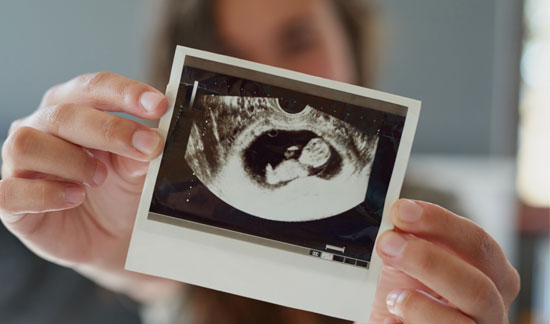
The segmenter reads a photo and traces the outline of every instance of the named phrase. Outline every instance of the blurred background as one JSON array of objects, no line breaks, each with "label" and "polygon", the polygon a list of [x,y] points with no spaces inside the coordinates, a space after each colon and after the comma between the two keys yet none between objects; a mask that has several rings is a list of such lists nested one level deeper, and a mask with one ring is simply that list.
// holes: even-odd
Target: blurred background
[{"label": "blurred background", "polygon": [[[522,275],[522,291],[512,311],[512,323],[550,323],[550,237],[550,0],[420,0],[414,1],[372,0],[381,33],[377,44],[377,75],[374,89],[422,100],[422,109],[403,195],[413,198],[420,190],[439,193],[430,200],[456,206],[455,210],[479,223],[496,238]],[[155,14],[155,1],[139,0],[51,1],[21,0],[0,3],[0,143],[4,140],[11,122],[32,112],[48,88],[83,73],[99,71],[111,71],[146,82],[151,52],[150,43],[152,18]],[[102,319],[99,309],[114,322],[137,321],[136,306],[124,298],[102,290],[74,273],[31,258],[28,251],[2,227],[0,231],[0,272],[3,278],[0,287],[0,321],[4,323],[21,323],[21,313],[33,314],[36,323],[77,323],[93,323]],[[20,293],[26,289],[35,291],[31,296]],[[39,277],[29,267],[39,267]],[[49,298],[53,291],[58,291],[56,298]],[[84,310],[80,303],[91,305]],[[13,273],[19,274],[9,281]]]}]

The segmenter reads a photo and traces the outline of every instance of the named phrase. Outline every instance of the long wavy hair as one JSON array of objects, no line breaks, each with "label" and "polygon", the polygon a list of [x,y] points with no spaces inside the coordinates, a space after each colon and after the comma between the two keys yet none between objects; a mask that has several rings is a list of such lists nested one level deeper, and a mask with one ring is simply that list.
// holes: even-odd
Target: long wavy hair
[{"label": "long wavy hair", "polygon": [[[214,0],[166,0],[159,16],[163,18],[157,22],[151,37],[155,41],[148,47],[152,49],[151,60],[150,83],[163,90],[168,81],[174,50],[177,44],[212,52],[224,54],[224,43],[217,31],[216,22],[213,15]],[[315,314],[301,311],[194,286],[187,286],[185,304],[180,317],[181,323],[200,324],[245,324],[260,323],[264,324],[287,323],[314,324],[337,324],[350,322]],[[351,42],[354,64],[356,68],[358,84],[365,86],[372,86],[374,75],[375,52],[371,45],[378,33],[372,12],[373,8],[360,0],[333,0],[334,7],[337,11]]]}]

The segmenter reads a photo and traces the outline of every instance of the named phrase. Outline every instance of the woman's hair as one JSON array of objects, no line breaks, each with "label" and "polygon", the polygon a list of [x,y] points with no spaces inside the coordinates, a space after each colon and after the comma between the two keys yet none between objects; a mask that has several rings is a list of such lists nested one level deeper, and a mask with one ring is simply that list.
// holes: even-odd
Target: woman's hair
[{"label": "woman's hair", "polygon": [[[225,54],[224,43],[217,32],[216,22],[213,16],[214,0],[165,0],[164,13],[161,13],[161,24],[156,27],[155,43],[150,47],[155,50],[151,54],[153,61],[151,65],[150,82],[157,87],[163,89],[167,83],[176,44],[217,53]],[[256,323],[270,324],[281,323],[318,324],[333,324],[350,322],[311,313],[283,307],[263,302],[193,286],[188,286],[185,311],[182,315],[186,317],[186,323],[190,322],[194,324],[215,323],[239,324]],[[378,33],[374,29],[373,17],[370,7],[360,0],[333,0],[334,7],[338,12],[351,45],[358,83],[365,86],[372,85],[373,71],[372,66],[374,51],[370,46],[373,42],[372,37]]]},{"label": "woman's hair", "polygon": [[[213,13],[214,0],[165,0],[165,5],[160,15],[162,19],[157,25],[153,36],[154,42],[150,47],[153,52],[151,53],[152,61],[149,74],[151,83],[162,90],[167,84],[176,44],[221,54],[226,54],[223,41],[217,32],[218,28]],[[350,41],[357,75],[357,84],[364,86],[372,86],[375,74],[374,64],[377,51],[373,47],[374,39],[379,33],[376,29],[375,17],[372,6],[367,4],[365,0],[333,0],[333,7],[337,10],[345,31]]]}]

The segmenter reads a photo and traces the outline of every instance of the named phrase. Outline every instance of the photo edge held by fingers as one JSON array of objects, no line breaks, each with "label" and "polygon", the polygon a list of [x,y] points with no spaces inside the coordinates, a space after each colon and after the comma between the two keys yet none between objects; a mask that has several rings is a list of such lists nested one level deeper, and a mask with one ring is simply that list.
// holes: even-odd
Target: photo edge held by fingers
[{"label": "photo edge held by fingers", "polygon": [[[171,106],[168,112],[161,120],[159,127],[168,144],[161,159],[154,160],[149,168],[126,263],[126,269],[157,275],[285,306],[303,309],[335,317],[368,322],[372,302],[382,263],[374,252],[374,238],[369,244],[370,252],[355,258],[364,258],[371,263],[348,258],[352,247],[328,242],[326,236],[317,250],[311,250],[310,242],[300,243],[281,236],[260,236],[209,224],[180,217],[175,213],[161,208],[169,195],[160,194],[155,191],[155,183],[175,189],[162,172],[161,164],[171,171],[165,164],[171,145],[185,151],[189,141],[190,118],[186,118],[187,113],[199,116],[200,109],[193,106],[193,93],[227,96],[280,98],[273,91],[303,99],[319,105],[312,111],[323,111],[360,129],[378,121],[394,126],[393,130],[383,134],[389,138],[382,145],[390,151],[383,154],[392,163],[378,164],[379,168],[388,169],[375,173],[388,175],[384,179],[386,199],[380,199],[380,207],[373,209],[382,220],[372,216],[366,221],[381,222],[379,232],[391,227],[387,214],[391,204],[398,196],[420,110],[420,102],[410,99],[295,72],[178,46],[166,94]],[[166,192],[195,193],[198,187],[194,179],[188,182],[175,178],[182,188]],[[174,195],[171,200],[177,204],[190,203],[192,197]],[[271,221],[256,215],[233,215],[235,219],[255,216],[257,221],[266,222]],[[319,298],[328,286],[335,295],[328,298]],[[182,267],[186,259],[186,275],[172,270]],[[184,157],[184,153],[176,149],[172,155]],[[223,272],[218,267],[219,260],[225,260]],[[192,69],[201,70],[204,75],[188,72]],[[246,287],[238,284],[242,279],[250,283]],[[159,249],[153,253],[148,247],[152,244]],[[324,251],[329,246],[337,246],[337,250]],[[187,255],[180,265],[178,255]],[[230,80],[240,80],[244,83],[235,84]],[[362,193],[359,202],[368,198]],[[186,123],[180,127],[173,126],[179,122]],[[270,275],[270,281],[266,276],[276,271],[277,276]],[[213,245],[224,249],[210,250]],[[353,109],[364,109],[354,115]],[[234,213],[242,212],[238,207],[228,204],[237,209]],[[223,91],[234,89],[238,94]],[[191,173],[183,162],[186,174]],[[282,127],[284,132],[295,129]],[[260,89],[268,89],[268,96]],[[200,264],[200,270],[192,264]],[[293,227],[301,222],[292,222]]]}]

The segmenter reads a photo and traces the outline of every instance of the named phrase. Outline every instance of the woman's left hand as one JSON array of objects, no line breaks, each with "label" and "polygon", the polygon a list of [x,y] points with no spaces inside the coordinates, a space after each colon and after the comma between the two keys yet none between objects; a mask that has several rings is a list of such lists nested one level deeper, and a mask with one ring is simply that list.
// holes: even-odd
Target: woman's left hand
[{"label": "woman's left hand", "polygon": [[430,324],[434,323],[459,324],[493,324],[508,323],[508,311],[520,289],[520,277],[497,242],[481,228],[470,220],[456,215],[436,205],[424,202],[401,199],[392,206],[391,219],[396,228],[382,234],[378,239],[377,252],[385,263],[369,323],[379,323]]}]

